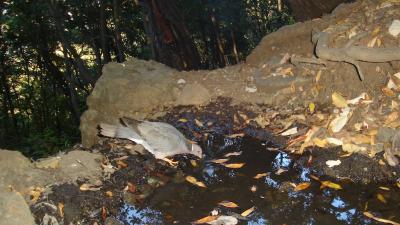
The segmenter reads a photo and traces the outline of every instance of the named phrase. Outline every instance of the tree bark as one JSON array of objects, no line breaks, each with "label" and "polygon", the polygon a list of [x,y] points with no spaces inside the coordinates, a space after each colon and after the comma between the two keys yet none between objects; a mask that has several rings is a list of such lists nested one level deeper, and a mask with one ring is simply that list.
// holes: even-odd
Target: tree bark
[{"label": "tree bark", "polygon": [[182,14],[176,4],[175,0],[142,0],[138,3],[141,5],[144,12],[144,24],[147,37],[150,45],[153,58],[158,61],[175,68],[182,70],[199,69],[201,65],[200,58],[196,47],[184,22]]},{"label": "tree bark", "polygon": [[105,7],[106,9],[105,2],[107,0],[100,0],[100,29],[101,45],[103,56],[103,63],[105,64],[111,61],[111,56],[109,50],[108,39],[106,22],[105,13]]},{"label": "tree bark", "polygon": [[119,29],[120,23],[120,8],[121,8],[119,0],[113,0],[113,14],[115,30],[114,29],[115,37],[115,42],[117,49],[117,60],[118,62],[122,62],[125,61],[124,49],[122,40],[120,28]]}]

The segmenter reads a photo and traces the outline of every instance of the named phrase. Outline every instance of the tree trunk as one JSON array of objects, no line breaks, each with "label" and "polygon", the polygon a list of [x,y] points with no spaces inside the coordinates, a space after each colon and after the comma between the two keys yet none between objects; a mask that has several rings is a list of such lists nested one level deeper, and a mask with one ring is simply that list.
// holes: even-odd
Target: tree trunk
[{"label": "tree trunk", "polygon": [[143,0],[139,2],[144,12],[144,25],[154,59],[172,67],[182,70],[199,69],[201,65],[200,58],[196,47],[184,22],[182,14],[176,4],[175,0]]},{"label": "tree trunk", "polygon": [[123,45],[120,28],[119,29],[120,23],[120,8],[121,8],[119,0],[113,0],[113,14],[115,30],[114,29],[115,37],[115,42],[117,49],[117,60],[118,62],[122,62],[125,61],[124,50]]},{"label": "tree trunk", "polygon": [[105,2],[107,0],[100,0],[100,31],[101,41],[101,45],[103,56],[103,60],[104,64],[105,64],[111,61],[111,56],[109,50],[108,39],[106,22],[105,13],[105,7],[106,9]]},{"label": "tree trunk", "polygon": [[69,54],[71,54],[74,60],[73,61],[75,66],[79,72],[79,73],[81,77],[87,84],[91,84],[92,88],[94,85],[97,79],[91,75],[83,60],[80,57],[75,48],[74,49],[69,41],[68,41],[64,32],[64,26],[60,17],[61,14],[58,9],[57,3],[53,0],[52,0],[50,5],[50,9],[54,19],[57,32],[59,36],[63,48],[67,50]]}]

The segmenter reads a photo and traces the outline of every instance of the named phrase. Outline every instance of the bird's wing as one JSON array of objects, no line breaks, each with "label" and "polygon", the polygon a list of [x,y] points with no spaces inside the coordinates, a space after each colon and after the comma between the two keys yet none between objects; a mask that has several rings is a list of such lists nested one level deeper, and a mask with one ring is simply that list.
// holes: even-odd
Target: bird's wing
[{"label": "bird's wing", "polygon": [[144,121],[138,125],[138,129],[142,137],[149,146],[151,146],[154,152],[153,153],[156,158],[163,158],[177,154],[186,153],[187,149],[185,142],[186,140],[184,136],[175,128],[169,124],[158,122],[152,122]]}]

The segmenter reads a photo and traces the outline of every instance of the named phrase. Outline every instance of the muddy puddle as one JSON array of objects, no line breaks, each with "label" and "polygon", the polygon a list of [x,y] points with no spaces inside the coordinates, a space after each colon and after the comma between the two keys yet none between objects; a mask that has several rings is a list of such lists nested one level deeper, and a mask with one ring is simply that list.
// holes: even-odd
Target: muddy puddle
[{"label": "muddy puddle", "polygon": [[[209,155],[195,167],[184,168],[185,174],[195,177],[206,185],[206,188],[198,187],[182,180],[174,181],[156,189],[142,204],[132,204],[125,202],[121,208],[117,218],[127,224],[188,224],[211,214],[226,215],[236,217],[240,224],[371,224],[377,223],[362,214],[367,211],[378,217],[388,218],[395,221],[400,221],[400,192],[392,185],[378,184],[358,185],[346,180],[334,180],[328,177],[319,177],[320,181],[310,178],[314,171],[297,165],[296,160],[278,149],[270,143],[257,140],[253,138],[244,137],[240,139],[225,139],[226,143],[217,149],[207,149],[208,153],[212,152],[212,158]],[[246,163],[242,168],[231,169],[217,163],[210,162],[211,159],[227,158],[223,156],[229,153],[242,153],[238,155],[229,157],[229,163]],[[333,182],[340,185],[344,189],[338,190],[327,187],[321,189],[321,184],[324,180]],[[297,184],[307,182],[311,184],[308,188],[300,191],[294,191],[293,184]],[[239,207],[228,208],[218,204],[224,201],[235,202]],[[241,216],[242,212],[254,206],[254,211],[246,217]],[[262,177],[258,179],[254,178],[257,174]]]}]

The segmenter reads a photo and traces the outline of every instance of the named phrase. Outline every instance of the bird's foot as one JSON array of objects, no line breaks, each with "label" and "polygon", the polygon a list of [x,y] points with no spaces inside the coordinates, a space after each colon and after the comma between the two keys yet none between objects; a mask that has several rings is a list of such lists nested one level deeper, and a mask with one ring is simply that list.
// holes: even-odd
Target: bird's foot
[{"label": "bird's foot", "polygon": [[170,159],[166,158],[162,158],[162,160],[166,162],[172,167],[176,168],[178,166],[179,162],[178,161],[174,161]]}]

